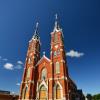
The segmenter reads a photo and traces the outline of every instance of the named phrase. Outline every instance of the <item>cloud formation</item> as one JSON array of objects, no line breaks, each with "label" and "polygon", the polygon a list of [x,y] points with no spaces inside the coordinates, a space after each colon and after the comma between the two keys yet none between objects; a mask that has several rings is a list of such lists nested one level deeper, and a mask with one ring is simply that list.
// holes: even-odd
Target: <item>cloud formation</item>
[{"label": "cloud formation", "polygon": [[20,83],[16,83],[17,86],[20,86]]},{"label": "cloud formation", "polygon": [[23,64],[23,62],[21,61],[17,61],[17,64]]},{"label": "cloud formation", "polygon": [[4,66],[5,69],[9,70],[13,70],[14,69],[14,65],[10,63],[6,63]]},{"label": "cloud formation", "polygon": [[84,53],[73,50],[71,50],[65,54],[68,56],[74,58],[74,57],[78,58],[84,56]]},{"label": "cloud formation", "polygon": [[0,64],[4,66],[3,67],[7,70],[11,70],[18,69],[18,70],[22,69],[23,63],[21,60],[19,60],[15,63],[9,63],[7,58],[2,58],[4,57],[0,56]]}]

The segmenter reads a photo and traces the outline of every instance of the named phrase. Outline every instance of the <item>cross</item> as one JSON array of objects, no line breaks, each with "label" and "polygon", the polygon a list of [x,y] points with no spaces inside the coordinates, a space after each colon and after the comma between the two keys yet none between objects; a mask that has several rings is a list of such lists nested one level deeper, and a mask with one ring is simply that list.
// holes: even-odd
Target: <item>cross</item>
[{"label": "cross", "polygon": [[58,16],[59,15],[55,14],[55,18],[57,21],[58,17]]},{"label": "cross", "polygon": [[36,26],[36,30],[38,27],[39,23],[37,21]]},{"label": "cross", "polygon": [[45,55],[45,51],[44,50],[43,55]]}]

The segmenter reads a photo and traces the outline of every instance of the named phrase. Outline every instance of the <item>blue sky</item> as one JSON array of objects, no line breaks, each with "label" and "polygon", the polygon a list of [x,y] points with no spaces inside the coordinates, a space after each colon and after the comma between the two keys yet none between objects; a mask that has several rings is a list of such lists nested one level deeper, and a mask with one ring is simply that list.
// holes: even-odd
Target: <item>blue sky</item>
[{"label": "blue sky", "polygon": [[84,93],[90,93],[94,94],[96,93],[100,93],[100,5],[99,7],[100,1],[98,0],[45,0],[0,0],[0,90],[7,90],[9,91],[18,93],[19,89],[19,83],[21,82],[25,59],[28,46],[28,42],[31,38],[33,34],[35,26],[35,24],[38,20],[39,24],[39,28],[42,46],[41,49],[41,56],[43,51],[46,51],[46,54],[49,58],[50,44],[50,32],[52,32],[54,24],[54,17],[55,13],[58,13],[59,17],[60,24],[63,30],[65,47],[67,55],[67,59],[69,71],[71,77],[75,82],[77,84],[78,88],[82,88]]}]

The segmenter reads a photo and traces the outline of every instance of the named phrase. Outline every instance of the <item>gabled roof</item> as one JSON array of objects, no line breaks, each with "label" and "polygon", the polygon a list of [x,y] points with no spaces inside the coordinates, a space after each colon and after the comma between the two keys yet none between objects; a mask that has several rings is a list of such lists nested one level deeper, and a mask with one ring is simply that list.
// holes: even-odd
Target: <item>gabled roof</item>
[{"label": "gabled roof", "polygon": [[38,62],[36,65],[36,66],[40,64],[44,59],[48,61],[48,62],[52,61],[44,55],[43,56]]}]

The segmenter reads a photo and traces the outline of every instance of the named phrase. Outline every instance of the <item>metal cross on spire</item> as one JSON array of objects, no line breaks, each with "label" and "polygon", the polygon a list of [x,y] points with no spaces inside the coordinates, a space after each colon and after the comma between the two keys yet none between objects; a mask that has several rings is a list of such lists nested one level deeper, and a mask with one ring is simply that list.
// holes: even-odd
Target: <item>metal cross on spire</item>
[{"label": "metal cross on spire", "polygon": [[39,34],[38,29],[39,23],[37,21],[36,25],[33,37],[37,39],[39,39]]},{"label": "metal cross on spire", "polygon": [[37,21],[36,25],[35,34],[38,34],[38,29],[39,23]]},{"label": "metal cross on spire", "polygon": [[45,50],[43,53],[44,57],[45,55]]},{"label": "metal cross on spire", "polygon": [[59,15],[55,14],[55,24],[54,29],[59,30],[60,29],[58,21],[58,16]]},{"label": "metal cross on spire", "polygon": [[56,13],[55,16],[56,22],[58,19],[58,15]]}]

